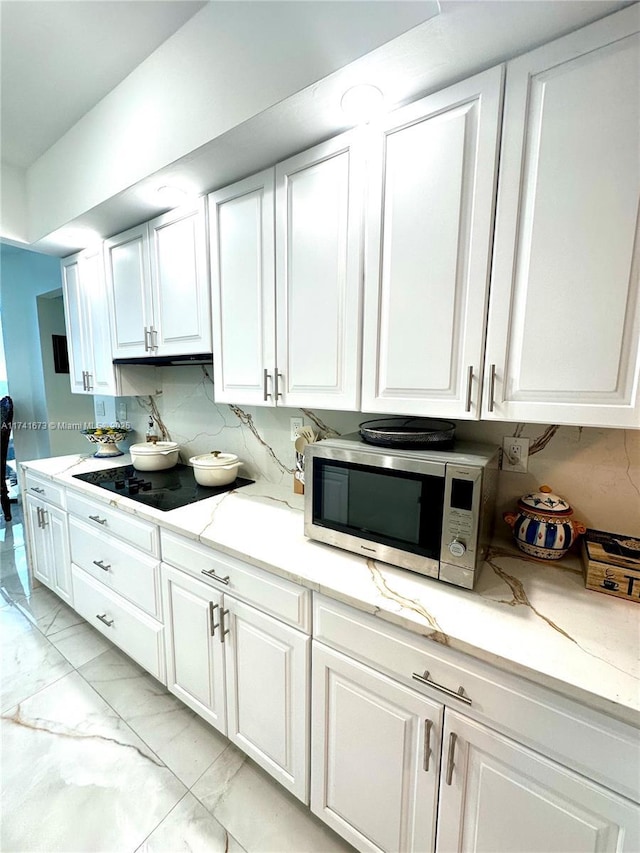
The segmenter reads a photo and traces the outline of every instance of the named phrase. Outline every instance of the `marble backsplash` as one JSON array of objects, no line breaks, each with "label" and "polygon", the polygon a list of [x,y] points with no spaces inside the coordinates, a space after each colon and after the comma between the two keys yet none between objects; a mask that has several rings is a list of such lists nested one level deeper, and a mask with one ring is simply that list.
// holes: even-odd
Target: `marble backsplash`
[{"label": "marble backsplash", "polygon": [[[528,424],[458,421],[457,438],[501,444],[504,436],[521,436],[530,438],[529,469],[527,473],[500,472],[496,512],[498,530],[502,524],[502,511],[513,508],[519,496],[546,483],[571,503],[576,518],[591,527],[640,537],[640,431]],[[164,429],[169,437],[180,444],[182,461],[187,462],[190,456],[216,449],[236,453],[244,463],[241,473],[253,479],[293,485],[294,449],[290,437],[290,417],[303,415],[305,424],[334,434],[354,431],[362,420],[380,415],[362,413],[239,406],[215,403],[211,366],[161,368],[162,391],[153,398],[123,398],[127,406],[127,419],[135,430],[131,441],[144,441],[149,414],[153,416],[158,434]],[[114,399],[96,398],[107,403],[107,419]]]}]

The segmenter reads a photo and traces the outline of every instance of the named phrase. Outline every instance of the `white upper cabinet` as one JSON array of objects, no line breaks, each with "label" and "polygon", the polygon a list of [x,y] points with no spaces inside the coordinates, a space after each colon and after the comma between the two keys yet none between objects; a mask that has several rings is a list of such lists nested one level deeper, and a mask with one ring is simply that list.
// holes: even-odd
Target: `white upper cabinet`
[{"label": "white upper cabinet", "polygon": [[256,405],[308,406],[352,410],[359,409],[360,366],[361,254],[361,207],[363,196],[363,160],[355,144],[355,136],[349,132],[304,152],[270,169],[209,195],[210,233],[212,257],[215,400]]},{"label": "white upper cabinet", "polygon": [[310,406],[338,410],[356,410],[360,403],[360,377],[362,242],[363,159],[353,133],[346,133],[276,165],[276,316],[277,364],[273,390],[278,403],[291,407]]},{"label": "white upper cabinet", "polygon": [[193,207],[177,209],[105,241],[107,275],[113,323],[113,358],[187,355],[211,351],[210,289],[209,285],[205,209],[205,199],[201,198]]},{"label": "white upper cabinet", "polygon": [[268,372],[272,376],[275,363],[275,266],[274,243],[274,170],[270,169],[209,195],[209,206],[212,271],[212,295],[215,398],[219,402],[260,405],[272,403],[270,382],[265,378]]},{"label": "white upper cabinet", "polygon": [[108,305],[105,286],[102,247],[94,250],[83,252],[62,261],[63,296],[67,325],[71,389],[73,393],[113,395],[117,393],[117,374],[112,364]]},{"label": "white upper cabinet", "polygon": [[511,62],[507,68],[504,126],[487,344],[483,417],[488,419],[619,427],[640,427],[640,396],[638,392],[640,324],[638,305],[638,202],[640,183],[640,47],[637,7],[629,8]]},{"label": "white upper cabinet", "polygon": [[503,67],[495,68],[389,114],[373,145],[368,166],[369,183],[366,222],[365,318],[362,393],[362,410],[477,419],[479,415],[499,133]]}]

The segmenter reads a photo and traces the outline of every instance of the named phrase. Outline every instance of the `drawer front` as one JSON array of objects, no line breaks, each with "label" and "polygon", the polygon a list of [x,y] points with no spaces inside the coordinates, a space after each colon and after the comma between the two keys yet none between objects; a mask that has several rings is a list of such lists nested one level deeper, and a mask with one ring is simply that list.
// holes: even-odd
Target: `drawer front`
[{"label": "drawer front", "polygon": [[[640,767],[640,738],[634,728],[536,685],[372,616],[318,594],[314,594],[313,622],[314,638],[383,672],[454,709],[480,720],[564,764],[568,764],[585,775],[635,801],[639,799],[637,780]],[[426,671],[433,687],[413,678],[414,673],[423,676]],[[462,698],[457,694],[461,687],[463,692]]]},{"label": "drawer front", "polygon": [[92,501],[82,496],[69,492],[67,496],[67,509],[87,523],[92,529],[113,534],[152,556],[159,557],[159,538],[157,526],[151,523],[135,517],[101,503]]},{"label": "drawer front", "polygon": [[310,633],[310,592],[298,585],[207,547],[173,534],[161,531],[162,555],[165,562],[182,569],[195,577],[213,584],[218,591],[227,592],[288,624]]},{"label": "drawer front", "polygon": [[164,629],[162,625],[88,575],[78,567],[72,564],[72,574],[75,610],[95,628],[164,684],[166,680],[164,652]]},{"label": "drawer front", "polygon": [[37,497],[63,509],[65,508],[65,491],[64,487],[50,480],[44,479],[27,472],[25,475],[25,487],[26,493]]},{"label": "drawer front", "polygon": [[152,616],[161,619],[159,573],[160,561],[139,551],[110,535],[97,531],[72,515],[69,520],[69,526],[72,561],[95,579],[117,592]]}]

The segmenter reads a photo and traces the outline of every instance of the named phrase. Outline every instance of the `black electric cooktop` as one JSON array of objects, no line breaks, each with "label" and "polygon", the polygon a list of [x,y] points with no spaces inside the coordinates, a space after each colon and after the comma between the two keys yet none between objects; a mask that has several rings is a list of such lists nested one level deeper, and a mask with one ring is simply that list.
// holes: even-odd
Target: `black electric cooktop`
[{"label": "black electric cooktop", "polygon": [[72,475],[76,478],[115,493],[163,511],[171,510],[251,484],[256,481],[240,477],[225,486],[207,487],[197,484],[192,467],[180,463],[171,469],[160,471],[137,471],[132,465],[128,465],[84,474]]}]

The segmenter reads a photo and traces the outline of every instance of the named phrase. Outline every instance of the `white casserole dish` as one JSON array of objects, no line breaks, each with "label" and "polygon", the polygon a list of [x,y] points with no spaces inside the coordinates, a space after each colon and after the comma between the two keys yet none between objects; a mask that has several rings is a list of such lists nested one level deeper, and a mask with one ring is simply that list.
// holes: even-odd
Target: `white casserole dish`
[{"label": "white casserole dish", "polygon": [[129,450],[134,468],[141,471],[158,471],[172,468],[177,464],[179,455],[179,446],[176,442],[170,441],[159,441],[154,443],[152,442],[141,443],[132,445]]},{"label": "white casserole dish", "polygon": [[195,479],[200,485],[212,487],[227,485],[236,479],[238,468],[243,464],[235,454],[213,451],[209,453],[195,456],[189,459],[189,464],[193,466]]}]

